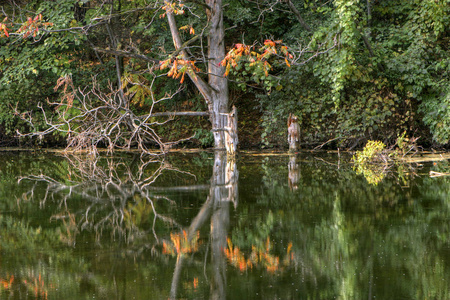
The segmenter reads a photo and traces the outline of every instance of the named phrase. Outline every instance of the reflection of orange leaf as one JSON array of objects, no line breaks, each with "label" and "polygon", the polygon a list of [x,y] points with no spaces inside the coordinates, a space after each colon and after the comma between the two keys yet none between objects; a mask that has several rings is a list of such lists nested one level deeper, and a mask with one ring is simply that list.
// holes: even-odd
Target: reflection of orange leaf
[{"label": "reflection of orange leaf", "polygon": [[53,287],[53,285],[49,284],[47,288],[41,274],[39,273],[38,277],[33,277],[33,275],[32,274],[30,280],[22,279],[22,283],[27,287],[28,291],[33,291],[34,293],[34,297],[37,298],[48,299],[48,290],[47,292],[48,287]]},{"label": "reflection of orange leaf", "polygon": [[266,241],[266,252],[269,252],[270,250],[270,241],[269,236]]},{"label": "reflection of orange leaf", "polygon": [[195,277],[193,283],[194,288],[195,290],[198,286],[198,277]]},{"label": "reflection of orange leaf", "polygon": [[227,238],[228,248],[224,250],[226,256],[231,264],[237,268],[242,272],[246,270],[250,267],[250,269],[253,265],[251,260],[246,260],[244,256],[238,247],[233,247],[233,245],[231,241],[231,239]]},{"label": "reflection of orange leaf", "polygon": [[182,253],[183,254],[195,252],[198,250],[199,231],[195,236],[188,240],[187,232],[183,230],[183,232],[179,233],[171,233],[170,236],[173,246],[168,244],[164,240],[163,245],[163,254],[168,254],[173,255]]},{"label": "reflection of orange leaf", "polygon": [[3,286],[5,289],[9,289],[14,281],[14,277],[12,274],[10,278],[8,279],[10,280],[5,280],[0,278],[0,282]]},{"label": "reflection of orange leaf", "polygon": [[244,255],[238,247],[233,245],[230,238],[227,238],[228,248],[224,250],[226,256],[230,264],[237,268],[242,272],[247,270],[249,268],[260,265],[265,268],[268,272],[273,273],[278,271],[282,271],[282,267],[289,266],[294,260],[294,254],[292,251],[292,245],[291,241],[288,245],[287,250],[286,257],[282,260],[282,264],[280,264],[280,257],[270,254],[271,247],[270,238],[268,237],[262,249],[252,246],[252,251],[249,258],[247,260]]}]

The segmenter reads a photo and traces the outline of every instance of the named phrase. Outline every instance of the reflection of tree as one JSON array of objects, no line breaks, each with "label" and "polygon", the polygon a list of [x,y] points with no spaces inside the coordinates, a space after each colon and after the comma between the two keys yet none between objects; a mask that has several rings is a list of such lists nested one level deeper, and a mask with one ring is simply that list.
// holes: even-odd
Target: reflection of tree
[{"label": "reflection of tree", "polygon": [[[231,212],[231,201],[236,206],[238,192],[236,164],[217,154],[213,158],[209,155],[195,156],[203,165],[182,168],[188,170],[197,169],[196,176],[173,168],[181,161],[173,158],[154,159],[144,167],[141,158],[128,159],[97,158],[95,166],[71,156],[71,169],[67,160],[57,162],[61,171],[46,169],[33,181],[22,179],[21,183],[30,189],[17,204],[25,212],[34,200],[34,210],[41,200],[40,214],[51,220],[50,224],[20,223],[3,211],[0,220],[0,245],[2,249],[0,283],[8,284],[14,274],[14,282],[30,281],[42,274],[50,298],[59,298],[48,288],[58,277],[73,283],[70,287],[74,295],[87,286],[97,293],[100,287],[117,298],[137,286],[158,298],[258,298],[262,299],[293,298],[333,299],[338,298],[366,299],[370,296],[383,299],[448,299],[450,294],[445,278],[450,276],[448,249],[450,236],[448,189],[450,178],[418,177],[407,168],[393,172],[377,185],[370,185],[364,177],[358,175],[344,162],[339,169],[331,163],[333,158],[322,155],[323,161],[303,156],[297,184],[299,192],[293,193],[286,177],[289,161],[287,156],[266,158],[246,157],[240,160],[239,203],[235,214]],[[85,232],[96,232],[100,244],[87,250],[95,255],[83,252],[80,258],[69,252],[95,239]],[[60,262],[68,264],[76,279],[60,271],[55,275],[42,266],[48,264],[54,269],[57,256]],[[448,164],[440,163],[431,167],[435,171],[448,171]],[[13,256],[16,248],[24,248],[28,256]],[[11,261],[17,261],[15,272],[5,273]],[[145,273],[133,286],[129,277]],[[76,242],[76,247],[60,246],[64,241]],[[56,255],[52,247],[64,248],[65,253]],[[53,209],[45,209],[51,201],[59,205]],[[148,274],[157,276],[159,281],[149,281]],[[88,185],[104,185],[96,190]],[[40,166],[31,170],[39,174]],[[111,221],[101,223],[109,215]],[[429,174],[426,165],[422,173]],[[142,194],[150,196],[151,203]],[[202,184],[209,178],[209,184]]]},{"label": "reflection of tree", "polygon": [[[39,204],[40,212],[44,211],[49,225],[55,228],[50,247],[61,248],[61,242],[71,246],[66,252],[45,252],[52,256],[52,262],[57,261],[54,257],[62,256],[75,261],[76,268],[70,269],[76,273],[66,274],[77,279],[58,275],[64,282],[72,282],[72,295],[94,293],[105,295],[112,293],[117,296],[130,293],[125,271],[124,261],[140,259],[146,265],[159,268],[169,261],[162,255],[164,241],[168,239],[170,229],[182,230],[183,226],[176,221],[177,210],[176,203],[165,195],[172,190],[176,195],[185,191],[194,192],[208,189],[209,185],[196,185],[197,177],[190,173],[173,168],[166,157],[93,157],[67,156],[62,160],[50,161],[28,170],[28,175],[19,179],[20,186],[25,190],[16,203],[20,208],[34,204],[34,208]],[[98,258],[86,258],[89,263],[79,262],[77,256],[70,253],[76,249],[83,249],[83,244],[97,241],[95,248],[100,250]],[[39,246],[47,248],[39,239],[47,241],[49,229],[44,229],[45,235],[36,233],[26,245],[30,246],[40,242]],[[1,239],[2,246],[18,246],[8,240]],[[103,276],[98,276],[98,272],[107,272],[109,280],[105,281]],[[114,251],[105,252],[100,249],[104,247],[114,247]],[[149,254],[154,258],[151,262],[145,259],[144,252]],[[156,296],[159,286],[153,286],[152,293]],[[12,231],[9,227],[3,237],[10,236]],[[25,235],[20,234],[19,241],[26,242]],[[177,186],[165,187],[166,181]],[[112,265],[102,265],[102,261],[112,262]],[[117,251],[121,256],[112,259]],[[14,275],[19,274],[18,269],[14,268]],[[131,291],[137,295],[145,292]],[[26,264],[35,263],[36,258]],[[120,281],[116,281],[116,275],[120,276]],[[153,186],[156,181],[160,187]],[[0,273],[0,278],[4,278],[4,274]],[[30,248],[30,253],[37,252]]]},{"label": "reflection of tree", "polygon": [[[211,274],[211,298],[224,299],[226,288],[226,260],[224,250],[227,244],[230,201],[236,207],[238,200],[238,173],[235,160],[227,160],[226,153],[216,152],[214,158],[213,170],[210,185],[196,185],[156,187],[152,184],[157,181],[164,182],[161,178],[170,172],[193,178],[190,182],[194,182],[195,178],[193,174],[175,168],[163,157],[151,157],[146,160],[136,156],[131,163],[127,159],[121,160],[111,158],[66,156],[69,167],[66,176],[29,175],[18,180],[22,183],[30,183],[31,187],[22,196],[23,200],[39,199],[40,207],[44,207],[51,202],[58,204],[58,211],[52,214],[49,220],[60,222],[62,226],[59,239],[69,245],[76,245],[79,234],[84,231],[95,232],[98,244],[106,232],[130,245],[138,246],[140,240],[145,241],[143,249],[151,249],[153,255],[170,254],[177,256],[170,294],[173,299],[177,295],[183,263],[187,256],[197,251],[201,243],[199,231],[209,219],[210,224]],[[164,195],[169,191],[197,190],[208,189],[209,193],[199,212],[188,227],[183,226],[167,211],[172,209],[176,203]],[[167,228],[173,228],[169,238]],[[153,217],[153,222],[147,221]]]},{"label": "reflection of tree", "polygon": [[[207,199],[197,215],[191,223],[187,231],[187,241],[188,243],[194,239],[196,233],[208,219],[210,219],[211,233],[210,231],[211,249],[211,267],[212,271],[210,299],[226,299],[226,262],[224,249],[226,249],[229,223],[229,209],[230,201],[236,207],[238,200],[238,173],[235,160],[227,158],[226,153],[216,151],[214,159],[213,173]],[[177,260],[172,281],[170,296],[171,299],[177,299],[177,291],[179,284],[182,267],[186,256],[181,250],[177,256]]]},{"label": "reflection of tree", "polygon": [[[52,220],[61,220],[64,224],[67,231],[62,234],[69,244],[74,244],[77,233],[81,230],[92,230],[96,232],[99,240],[104,230],[110,231],[114,235],[124,238],[130,241],[137,235],[143,234],[138,225],[152,213],[154,217],[152,227],[154,238],[159,241],[155,231],[155,224],[157,220],[181,228],[179,224],[172,218],[159,213],[156,208],[155,202],[162,201],[166,202],[170,205],[174,204],[172,200],[158,193],[151,186],[164,171],[172,171],[195,176],[174,168],[161,157],[150,157],[147,161],[136,157],[131,164],[123,160],[106,159],[105,161],[98,157],[91,157],[67,156],[70,167],[65,181],[57,180],[44,174],[22,177],[18,181],[31,180],[36,184],[21,197],[25,199],[32,198],[39,192],[40,205],[44,206],[48,200],[57,201],[60,210],[51,217]],[[46,187],[43,193],[37,189],[40,182],[46,182]],[[67,202],[74,202],[75,198],[83,204],[76,208]]]},{"label": "reflection of tree", "polygon": [[[269,204],[274,212],[274,219],[281,222],[272,234],[275,241],[287,236],[298,236],[292,246],[301,269],[298,276],[304,279],[297,283],[302,295],[325,299],[366,299],[375,297],[385,299],[448,299],[450,292],[447,283],[441,279],[450,276],[448,256],[445,252],[449,244],[449,226],[447,221],[450,213],[448,198],[448,178],[417,178],[415,166],[401,165],[392,168],[384,180],[375,185],[369,184],[365,178],[356,174],[349,165],[343,165],[340,169],[324,160],[303,163],[298,187],[301,191],[301,195],[290,193],[291,185],[286,182],[286,172],[278,166],[288,161],[284,158],[281,162],[267,161],[263,167],[265,173],[264,190],[258,197],[258,205],[247,213],[251,214]],[[249,244],[239,233],[250,225],[242,218],[236,230],[235,245]],[[256,240],[259,236],[247,237]],[[266,226],[272,223],[262,221]]]}]

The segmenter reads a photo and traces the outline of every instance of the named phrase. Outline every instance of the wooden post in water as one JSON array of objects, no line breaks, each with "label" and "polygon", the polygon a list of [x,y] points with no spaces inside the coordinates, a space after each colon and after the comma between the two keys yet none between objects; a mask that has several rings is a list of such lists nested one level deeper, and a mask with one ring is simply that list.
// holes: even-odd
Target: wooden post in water
[{"label": "wooden post in water", "polygon": [[288,134],[289,152],[294,152],[298,151],[300,144],[300,135],[301,133],[300,126],[298,123],[298,117],[290,113],[289,115],[287,124],[288,128]]}]

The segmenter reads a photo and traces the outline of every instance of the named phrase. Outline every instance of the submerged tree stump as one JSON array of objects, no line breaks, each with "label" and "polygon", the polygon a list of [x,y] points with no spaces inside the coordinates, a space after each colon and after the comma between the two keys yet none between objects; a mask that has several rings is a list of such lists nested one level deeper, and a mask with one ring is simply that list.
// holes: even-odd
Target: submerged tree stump
[{"label": "submerged tree stump", "polygon": [[300,126],[298,123],[298,117],[292,114],[289,114],[287,125],[288,127],[288,134],[289,152],[297,152],[300,147],[300,135],[301,133]]},{"label": "submerged tree stump", "polygon": [[225,128],[226,129],[225,140],[225,145],[227,153],[227,154],[232,156],[236,153],[237,149],[238,140],[237,125],[237,110],[235,106],[233,106],[232,110],[230,113],[226,114],[227,118],[227,124]]}]

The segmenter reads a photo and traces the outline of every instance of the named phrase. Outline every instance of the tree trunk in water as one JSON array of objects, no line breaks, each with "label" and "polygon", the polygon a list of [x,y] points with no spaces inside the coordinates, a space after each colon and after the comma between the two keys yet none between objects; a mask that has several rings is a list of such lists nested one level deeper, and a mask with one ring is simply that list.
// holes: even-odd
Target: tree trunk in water
[{"label": "tree trunk in water", "polygon": [[[223,14],[222,0],[205,0],[207,7],[206,12],[209,24],[208,45],[208,84],[192,70],[187,73],[202,95],[207,103],[212,125],[212,131],[214,135],[214,145],[217,150],[224,150],[226,147],[226,134],[228,125],[228,110],[229,103],[228,82],[224,75],[226,68],[220,65],[225,56]],[[182,42],[176,22],[172,11],[167,9],[167,17],[175,47],[182,55],[183,59],[189,60],[187,53],[182,47]],[[236,149],[236,145],[229,147],[230,150],[228,154],[234,155]],[[237,141],[237,131],[233,134],[236,136],[232,141]]]},{"label": "tree trunk in water", "polygon": [[211,118],[215,144],[215,149],[226,149],[224,128],[228,126],[226,113],[228,113],[228,104],[229,100],[228,89],[228,83],[224,75],[225,68],[220,65],[225,56],[224,36],[222,0],[206,0],[206,3],[209,7],[207,13],[210,24],[210,28],[208,38],[208,82],[212,89],[212,113]]},{"label": "tree trunk in water", "polygon": [[227,152],[227,154],[232,156],[236,153],[237,149],[238,142],[237,125],[237,111],[235,106],[233,106],[232,111],[228,114],[226,114],[226,123],[227,121],[225,136],[225,145]]}]

